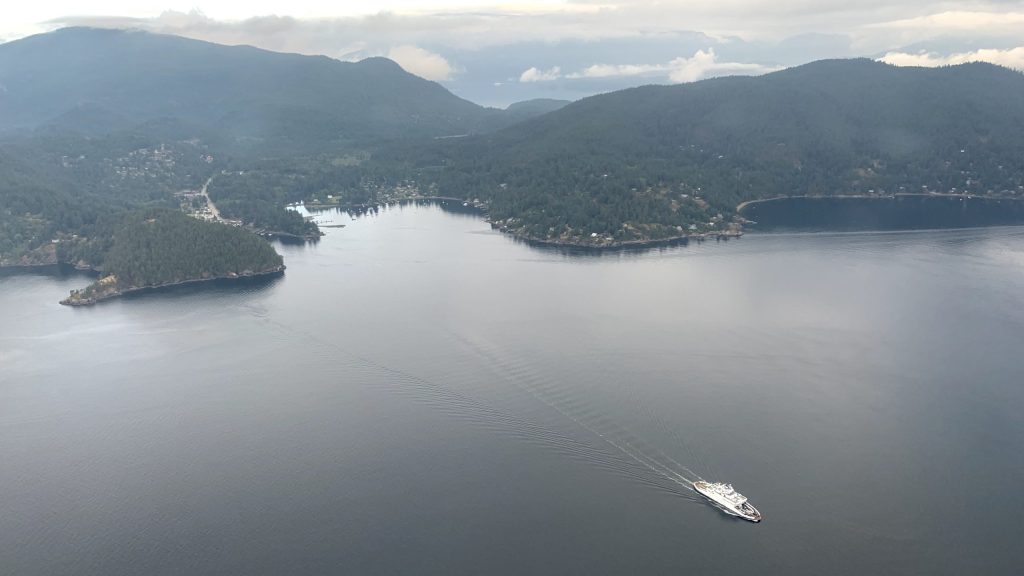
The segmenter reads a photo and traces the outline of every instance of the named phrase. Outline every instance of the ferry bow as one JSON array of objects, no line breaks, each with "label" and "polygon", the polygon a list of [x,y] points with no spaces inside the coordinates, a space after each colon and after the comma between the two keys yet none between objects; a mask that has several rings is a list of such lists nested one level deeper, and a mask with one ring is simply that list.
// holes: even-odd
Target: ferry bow
[{"label": "ferry bow", "polygon": [[755,523],[761,521],[762,517],[759,511],[749,503],[747,498],[737,492],[730,484],[722,483],[714,483],[701,480],[693,483],[694,490],[710,500],[718,507],[727,513]]}]

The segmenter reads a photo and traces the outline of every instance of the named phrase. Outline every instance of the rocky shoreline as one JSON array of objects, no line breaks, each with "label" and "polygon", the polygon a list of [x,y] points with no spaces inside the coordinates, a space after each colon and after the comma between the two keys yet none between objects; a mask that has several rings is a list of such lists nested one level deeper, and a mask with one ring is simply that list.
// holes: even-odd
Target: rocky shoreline
[{"label": "rocky shoreline", "polygon": [[[131,294],[158,290],[171,287],[215,281],[249,279],[283,274],[286,267],[284,264],[268,270],[253,272],[232,273],[202,278],[195,278],[153,285],[122,287],[118,285],[117,279],[111,276],[101,279],[93,285],[81,290],[73,290],[68,298],[60,301],[61,305],[73,307],[91,306],[104,301]],[[95,286],[99,287],[90,291]]]}]

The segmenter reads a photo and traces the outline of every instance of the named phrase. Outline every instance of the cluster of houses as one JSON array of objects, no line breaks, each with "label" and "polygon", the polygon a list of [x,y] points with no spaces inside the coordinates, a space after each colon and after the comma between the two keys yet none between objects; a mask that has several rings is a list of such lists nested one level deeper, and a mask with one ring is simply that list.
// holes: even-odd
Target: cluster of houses
[{"label": "cluster of houses", "polygon": [[187,214],[197,219],[209,222],[218,222],[237,227],[242,226],[242,222],[238,220],[222,218],[215,212],[209,200],[208,196],[201,191],[195,190],[183,190],[174,195],[180,199],[182,210]]}]

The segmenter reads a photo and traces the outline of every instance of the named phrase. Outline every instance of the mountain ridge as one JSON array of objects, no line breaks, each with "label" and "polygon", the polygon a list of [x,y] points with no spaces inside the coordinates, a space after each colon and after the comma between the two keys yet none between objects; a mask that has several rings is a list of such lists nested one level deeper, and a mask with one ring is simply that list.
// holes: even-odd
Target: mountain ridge
[{"label": "mountain ridge", "polygon": [[989,64],[969,64],[940,68],[904,68],[865,59],[820,61],[756,77],[723,77],[676,85],[648,85],[585,98],[549,113],[498,131],[440,145],[418,160],[412,152],[410,162],[424,166],[445,166],[433,180],[444,195],[487,199],[495,222],[525,236],[586,242],[589,237],[629,240],[673,235],[690,226],[720,229],[736,218],[735,207],[743,201],[782,195],[877,194],[925,190],[1016,195],[1024,180],[1024,74]]},{"label": "mountain ridge", "polygon": [[88,117],[77,123],[76,111],[88,111],[91,116],[121,117],[112,127],[122,129],[159,120],[174,120],[184,129],[228,147],[244,149],[243,142],[271,148],[278,154],[285,148],[272,146],[273,140],[283,138],[303,153],[321,148],[364,148],[392,138],[445,136],[494,130],[512,122],[503,111],[482,107],[452,94],[440,84],[411,75],[391,60],[378,57],[356,62],[345,62],[326,57],[274,52],[246,45],[228,46],[174,36],[140,31],[91,28],[66,28],[0,45],[0,131],[29,130],[49,125],[91,133],[102,132],[103,123]]}]

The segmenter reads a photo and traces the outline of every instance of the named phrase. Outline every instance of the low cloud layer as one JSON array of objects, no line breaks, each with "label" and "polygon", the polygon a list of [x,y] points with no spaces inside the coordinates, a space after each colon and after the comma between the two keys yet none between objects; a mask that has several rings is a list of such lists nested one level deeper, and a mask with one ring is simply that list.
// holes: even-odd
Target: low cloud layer
[{"label": "low cloud layer", "polygon": [[[713,49],[699,50],[691,57],[677,57],[664,64],[593,64],[579,71],[563,76],[568,79],[649,78],[663,79],[673,83],[691,82],[714,76],[727,75],[757,75],[780,69],[780,66],[771,66],[751,63],[731,62],[720,62]],[[544,80],[553,80],[560,77],[557,73],[560,69],[555,66],[544,75]],[[537,68],[532,68],[523,73],[523,77],[530,73],[530,79],[520,78],[520,81],[535,81],[533,72],[538,72]]]},{"label": "low cloud layer", "polygon": [[662,73],[668,70],[666,66],[655,64],[594,64],[578,72],[572,73],[566,76],[571,79],[588,78],[606,78],[640,76],[649,76]]},{"label": "low cloud layer", "polygon": [[524,71],[519,77],[519,81],[525,83],[542,82],[553,81],[562,77],[560,67],[555,66],[546,70],[541,70],[536,67],[532,67]]},{"label": "low cloud layer", "polygon": [[398,63],[402,68],[411,73],[430,80],[439,81],[449,80],[454,72],[452,65],[442,56],[419,47],[411,45],[401,45],[390,48],[386,56]]},{"label": "low cloud layer", "polygon": [[733,62],[719,62],[713,49],[699,51],[690,58],[678,58],[670,62],[670,73],[669,77],[672,82],[693,82],[710,76],[733,75],[756,75],[778,70],[782,66],[769,66],[751,63]]},{"label": "low cloud layer", "polygon": [[987,62],[1018,70],[1024,71],[1024,46],[1006,50],[994,49],[983,49],[975,51],[942,55],[932,52],[907,53],[903,52],[889,52],[879,60],[899,66],[915,66],[932,67],[961,64],[972,62]]}]

